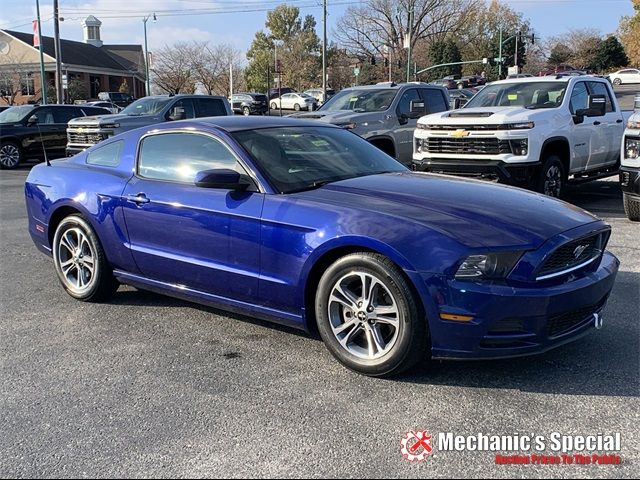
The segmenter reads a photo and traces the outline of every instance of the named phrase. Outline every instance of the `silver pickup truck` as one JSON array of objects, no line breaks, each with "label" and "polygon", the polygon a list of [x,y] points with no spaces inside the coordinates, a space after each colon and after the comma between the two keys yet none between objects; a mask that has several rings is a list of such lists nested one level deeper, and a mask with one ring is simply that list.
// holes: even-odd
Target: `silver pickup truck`
[{"label": "silver pickup truck", "polygon": [[339,92],[320,107],[317,111],[292,115],[300,118],[313,119],[337,125],[350,130],[357,134],[406,165],[411,164],[413,148],[413,134],[418,118],[424,115],[449,110],[449,94],[444,87],[419,82],[398,84],[385,82],[373,85],[350,87]]},{"label": "silver pickup truck", "polygon": [[71,156],[84,150],[103,140],[120,133],[140,127],[162,122],[202,117],[234,115],[227,99],[220,96],[192,95],[181,95],[169,96],[163,95],[145,97],[135,101],[118,114],[91,116],[71,120],[67,126],[67,139],[66,152],[67,156]]}]

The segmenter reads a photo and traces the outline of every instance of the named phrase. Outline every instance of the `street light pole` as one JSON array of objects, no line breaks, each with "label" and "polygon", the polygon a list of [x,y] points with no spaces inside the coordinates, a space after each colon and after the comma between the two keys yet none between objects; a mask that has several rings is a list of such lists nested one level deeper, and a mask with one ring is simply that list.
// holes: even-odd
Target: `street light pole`
[{"label": "street light pole", "polygon": [[407,70],[406,81],[409,82],[410,80],[411,69],[412,59],[412,34],[413,12],[413,4],[409,8],[408,16],[409,16],[408,36],[407,47],[408,45],[407,62]]},{"label": "street light pole", "polygon": [[145,62],[146,89],[146,94],[148,97],[151,93],[150,85],[149,64],[148,42],[147,35],[147,22],[150,17],[153,16],[154,23],[157,19],[155,12],[154,14],[150,14],[143,18],[144,32],[144,40]]},{"label": "street light pole", "polygon": [[59,11],[58,0],[53,0],[54,28],[54,48],[56,63],[56,77],[55,81],[57,101],[58,104],[63,103],[62,69],[61,62],[60,34],[59,31]]},{"label": "street light pole", "polygon": [[36,0],[37,19],[38,27],[38,42],[39,46],[40,66],[41,88],[41,104],[46,105],[48,100],[48,96],[46,75],[44,66],[44,62],[42,40],[40,13],[39,0]]},{"label": "street light pole", "polygon": [[322,61],[322,92],[323,90],[322,98],[323,104],[326,100],[327,80],[327,65],[326,61],[327,39],[327,31],[326,27],[327,19],[327,0],[323,0],[323,38]]}]

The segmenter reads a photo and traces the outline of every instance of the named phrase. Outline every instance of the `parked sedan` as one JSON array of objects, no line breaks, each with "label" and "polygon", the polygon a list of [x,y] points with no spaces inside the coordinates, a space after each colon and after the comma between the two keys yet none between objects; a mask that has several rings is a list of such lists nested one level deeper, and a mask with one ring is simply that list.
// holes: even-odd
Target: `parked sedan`
[{"label": "parked sedan", "polygon": [[110,113],[115,114],[119,113],[123,108],[115,104],[115,103],[103,101],[95,101],[91,102],[88,102],[84,105],[98,107],[107,109]]},{"label": "parked sedan", "polygon": [[0,113],[0,168],[7,169],[16,168],[20,163],[29,158],[43,159],[46,155],[50,159],[64,156],[67,136],[66,132],[67,124],[71,119],[91,115],[99,115],[110,114],[108,110],[102,108],[89,106],[84,105],[29,105],[15,106]]},{"label": "parked sedan", "polygon": [[640,69],[628,68],[630,69],[623,69],[613,73],[609,74],[609,78],[614,85],[631,84],[640,84]]},{"label": "parked sedan", "polygon": [[303,110],[307,110],[311,111],[317,109],[317,100],[313,97],[304,93],[287,93],[278,98],[275,98],[270,101],[270,106],[272,110],[280,108],[280,103],[282,103],[282,109],[286,109],[298,111]]},{"label": "parked sedan", "polygon": [[304,94],[310,95],[316,99],[318,105],[322,105],[325,101],[330,99],[331,97],[335,95],[336,91],[332,89],[326,89],[326,99],[323,100],[323,89],[311,89],[305,91]]},{"label": "parked sedan", "polygon": [[67,293],[80,301],[104,301],[123,283],[308,330],[318,330],[329,351],[348,368],[373,377],[397,374],[425,358],[495,358],[540,353],[573,340],[602,325],[602,313],[620,263],[606,248],[611,228],[590,213],[552,198],[500,185],[413,172],[347,129],[315,122],[275,117],[222,117],[154,125],[115,136],[74,157],[32,169],[24,185],[30,234],[38,249],[52,257],[56,275]]}]

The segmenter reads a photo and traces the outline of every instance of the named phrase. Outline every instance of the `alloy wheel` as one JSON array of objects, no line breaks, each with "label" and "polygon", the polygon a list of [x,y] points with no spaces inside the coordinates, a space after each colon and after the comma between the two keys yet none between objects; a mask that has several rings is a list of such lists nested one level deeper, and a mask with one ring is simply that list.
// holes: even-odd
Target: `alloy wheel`
[{"label": "alloy wheel", "polygon": [[547,170],[544,183],[544,194],[553,197],[558,198],[560,195],[562,187],[562,173],[560,169],[557,165],[553,165]]},{"label": "alloy wheel", "polygon": [[11,144],[7,144],[0,147],[0,163],[3,167],[8,168],[12,168],[16,167],[19,163],[20,159],[20,152],[17,146]]},{"label": "alloy wheel", "polygon": [[71,291],[77,294],[82,294],[91,288],[97,276],[96,271],[97,267],[96,256],[93,246],[85,233],[79,227],[70,227],[62,233],[57,249],[56,260],[66,287]]},{"label": "alloy wheel", "polygon": [[343,348],[352,355],[367,360],[374,360],[384,356],[392,350],[398,338],[400,322],[400,312],[397,302],[390,290],[381,279],[370,273],[362,271],[353,271],[342,277],[336,282],[331,290],[328,306],[328,312],[331,328],[335,337]]}]

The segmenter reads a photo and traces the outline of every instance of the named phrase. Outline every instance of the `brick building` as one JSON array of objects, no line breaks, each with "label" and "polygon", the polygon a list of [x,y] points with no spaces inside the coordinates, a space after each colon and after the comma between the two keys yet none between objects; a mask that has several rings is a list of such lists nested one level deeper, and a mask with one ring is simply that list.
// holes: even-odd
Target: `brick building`
[{"label": "brick building", "polygon": [[[100,38],[101,21],[90,15],[83,22],[84,41],[60,39],[62,71],[67,77],[69,88],[65,93],[65,101],[75,100],[69,97],[82,92],[89,98],[96,98],[100,91],[119,91],[122,84],[126,82],[126,91],[137,99],[145,95],[145,76],[144,53],[141,45],[104,45]],[[0,105],[13,104],[38,103],[41,99],[39,48],[33,46],[34,34],[0,29]],[[49,88],[49,96],[55,93],[55,52],[53,37],[42,36],[45,72]]]}]

